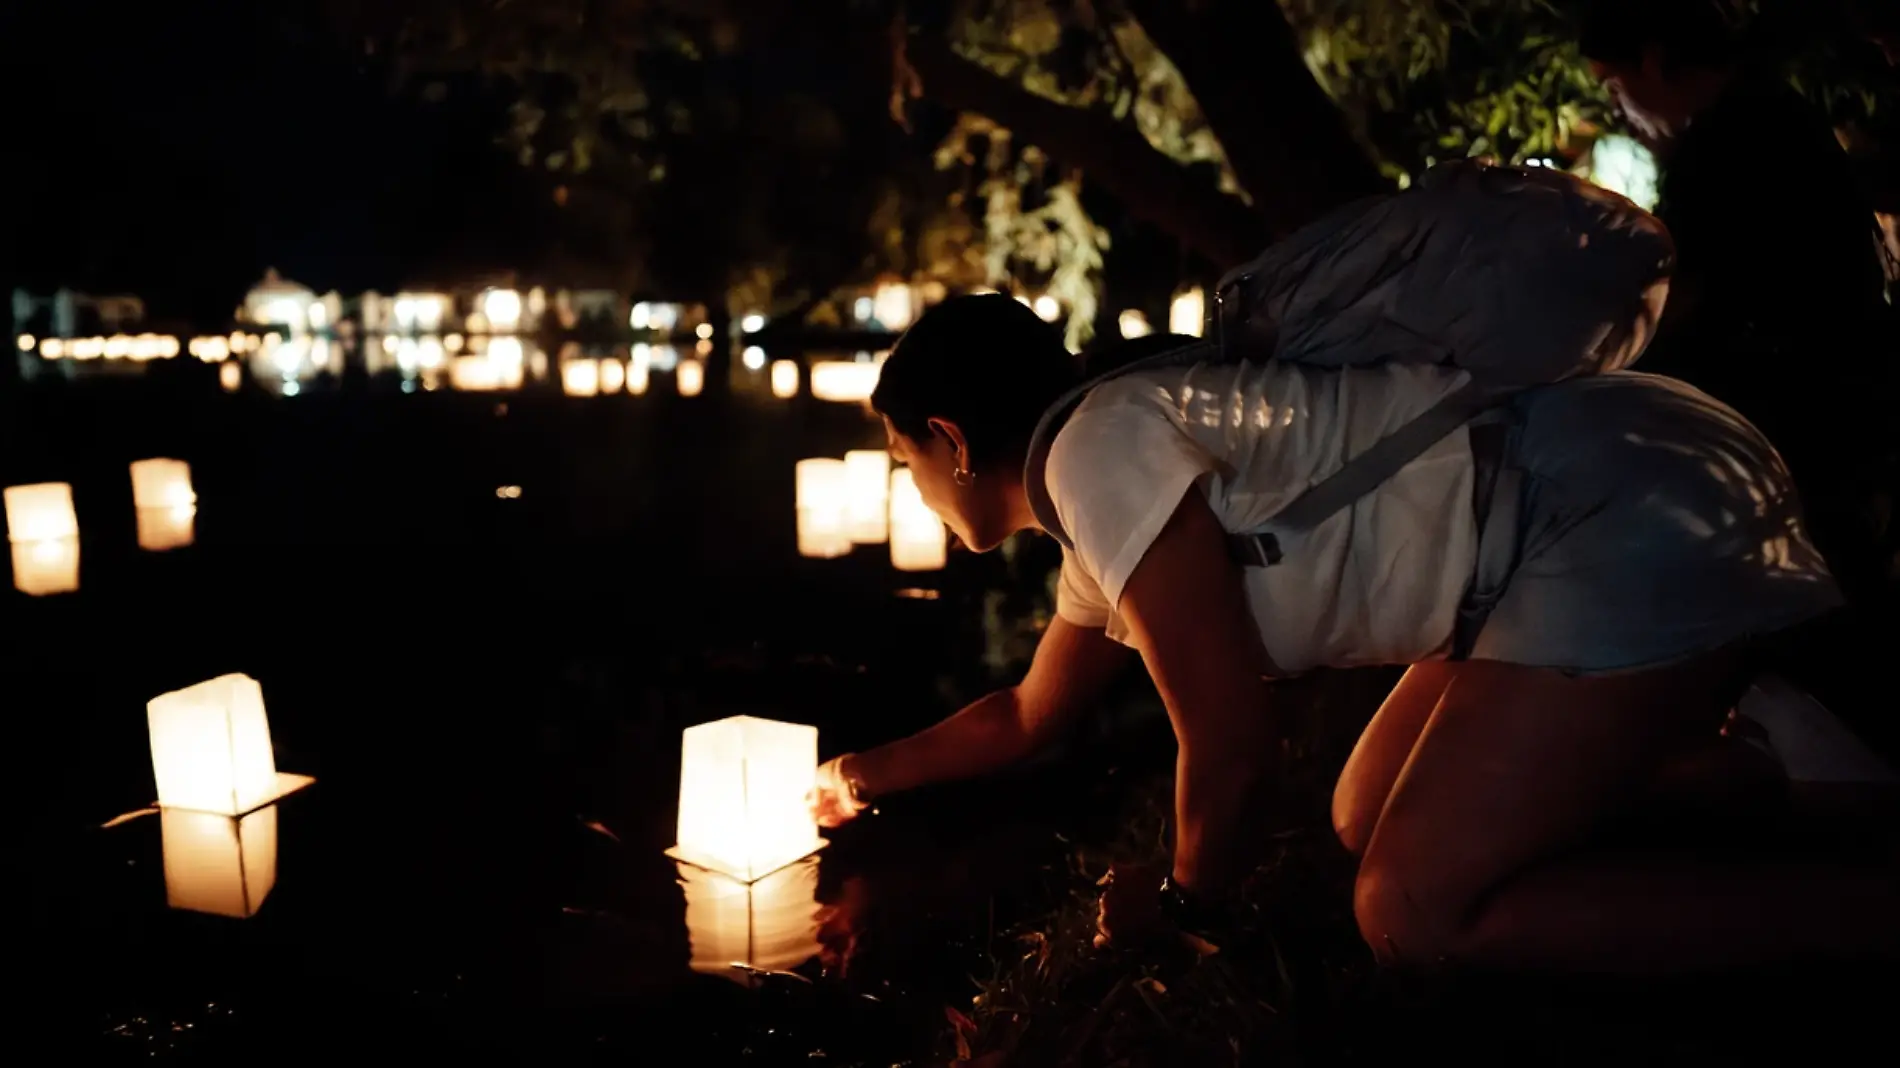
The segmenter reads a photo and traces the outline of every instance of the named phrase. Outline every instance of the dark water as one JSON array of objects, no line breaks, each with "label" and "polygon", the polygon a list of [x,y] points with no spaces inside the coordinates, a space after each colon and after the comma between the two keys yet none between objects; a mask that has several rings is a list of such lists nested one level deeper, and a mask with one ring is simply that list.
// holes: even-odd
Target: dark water
[{"label": "dark water", "polygon": [[[1100,766],[1031,774],[1023,789],[944,791],[866,820],[754,903],[748,939],[744,907],[705,893],[661,853],[673,840],[682,728],[733,714],[818,725],[822,757],[915,729],[983,688],[983,594],[1010,583],[1000,561],[953,552],[944,572],[900,574],[879,545],[838,560],[801,560],[794,545],[793,462],[882,442],[859,406],[773,398],[738,361],[714,365],[704,395],[682,398],[659,373],[646,396],[563,397],[556,381],[510,393],[403,392],[397,381],[319,381],[293,397],[220,390],[215,368],[178,361],[135,379],[38,383],[0,403],[0,482],[70,481],[83,534],[79,591],[47,598],[0,592],[0,697],[8,736],[0,796],[12,814],[1,953],[16,978],[0,1009],[9,1045],[151,1060],[409,1051],[549,1060],[610,1053],[642,1063],[902,1063],[923,1050],[981,956],[995,909],[1059,859],[1054,829],[1087,821]],[[189,853],[157,814],[101,826],[155,797],[144,707],[153,695],[236,671],[262,683],[279,769],[317,777],[224,847]],[[194,545],[160,554],[139,549],[126,464],[151,455],[189,460],[198,498]],[[759,976],[727,966],[743,953],[786,975]],[[242,918],[168,906],[168,900],[244,914]]]}]

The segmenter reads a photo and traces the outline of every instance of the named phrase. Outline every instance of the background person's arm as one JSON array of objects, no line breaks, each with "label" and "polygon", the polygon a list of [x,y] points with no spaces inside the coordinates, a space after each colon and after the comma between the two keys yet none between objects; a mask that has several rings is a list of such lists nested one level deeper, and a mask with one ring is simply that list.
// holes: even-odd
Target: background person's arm
[{"label": "background person's arm", "polygon": [[1225,532],[1199,489],[1191,488],[1134,570],[1123,591],[1120,610],[1166,704],[1178,741],[1173,879],[1183,887],[1218,894],[1235,888],[1249,852],[1239,840],[1247,800],[1277,753],[1268,706],[1269,685],[1263,677],[1264,651],[1247,600],[1241,570],[1226,553]]},{"label": "background person's arm", "polygon": [[1020,684],[986,696],[934,726],[908,737],[845,759],[845,770],[857,779],[865,795],[876,797],[937,783],[970,778],[994,772],[1026,758],[1059,736],[1083,709],[1102,698],[1132,654],[1128,649],[1108,639],[1102,629],[1085,628],[1058,617],[1052,621],[1037,647],[1030,669]]}]

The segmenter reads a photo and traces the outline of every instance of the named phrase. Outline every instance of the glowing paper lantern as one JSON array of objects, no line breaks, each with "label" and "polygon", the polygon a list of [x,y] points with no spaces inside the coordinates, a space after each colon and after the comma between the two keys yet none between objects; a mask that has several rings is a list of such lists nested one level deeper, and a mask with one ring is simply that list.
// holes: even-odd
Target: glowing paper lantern
[{"label": "glowing paper lantern", "polygon": [[159,806],[235,816],[246,814],[314,781],[310,778],[276,771],[267,715],[258,682],[242,674],[230,674],[154,698],[148,704],[148,722]]},{"label": "glowing paper lantern", "polygon": [[797,395],[799,386],[799,369],[797,363],[791,360],[778,360],[771,363],[770,376],[771,390],[774,396],[780,398],[790,398]]},{"label": "glowing paper lantern", "polygon": [[33,542],[78,537],[78,529],[70,485],[66,483],[39,483],[5,488],[3,495],[9,540],[13,542]]},{"label": "glowing paper lantern", "polygon": [[694,397],[702,392],[704,384],[704,363],[696,359],[689,359],[681,362],[676,371],[676,384],[679,395],[683,397]]},{"label": "glowing paper lantern", "polygon": [[947,561],[947,533],[944,524],[925,504],[916,486],[912,471],[906,467],[892,471],[890,485],[890,547],[893,567],[903,571],[921,571],[942,569]]},{"label": "glowing paper lantern", "polygon": [[685,919],[689,938],[691,969],[751,985],[756,971],[789,971],[819,954],[820,907],[817,902],[818,866],[815,859],[804,859],[748,885],[718,873],[680,864],[680,882],[685,894]]},{"label": "glowing paper lantern", "polygon": [[147,459],[133,462],[130,466],[135,507],[142,510],[159,508],[168,509],[196,505],[196,496],[192,486],[189,465],[184,461],[173,459]]},{"label": "glowing paper lantern", "polygon": [[846,502],[845,506],[847,535],[854,544],[875,544],[885,541],[889,535],[888,508],[891,471],[889,453],[884,450],[860,450],[847,453],[845,457]]},{"label": "glowing paper lantern", "polygon": [[601,393],[618,393],[624,385],[626,378],[626,365],[616,359],[601,359],[599,376]]},{"label": "glowing paper lantern", "polygon": [[837,402],[860,402],[869,400],[874,392],[881,373],[881,364],[866,362],[822,361],[813,364],[810,371],[810,389],[813,396],[821,400]]},{"label": "glowing paper lantern", "polygon": [[277,807],[267,806],[240,818],[182,809],[165,809],[161,814],[162,853],[168,907],[238,918],[254,916],[274,886],[277,866]]},{"label": "glowing paper lantern", "polygon": [[1118,323],[1123,339],[1133,339],[1148,336],[1154,332],[1144,313],[1137,309],[1126,309],[1119,314]]},{"label": "glowing paper lantern", "polygon": [[11,547],[11,561],[15,588],[20,592],[34,597],[74,592],[79,587],[79,542],[77,538],[55,538],[29,542],[12,542]]},{"label": "glowing paper lantern", "polygon": [[225,392],[236,392],[242,386],[242,366],[235,362],[223,362],[219,369],[219,382]]},{"label": "glowing paper lantern", "polygon": [[804,798],[813,785],[817,759],[817,728],[738,715],[683,730],[677,842],[669,856],[750,884],[815,852],[824,845]]},{"label": "glowing paper lantern", "polygon": [[847,524],[848,474],[845,460],[817,458],[798,461],[795,470],[795,494],[798,550],[801,556],[816,558],[833,558],[849,554],[852,544]]}]

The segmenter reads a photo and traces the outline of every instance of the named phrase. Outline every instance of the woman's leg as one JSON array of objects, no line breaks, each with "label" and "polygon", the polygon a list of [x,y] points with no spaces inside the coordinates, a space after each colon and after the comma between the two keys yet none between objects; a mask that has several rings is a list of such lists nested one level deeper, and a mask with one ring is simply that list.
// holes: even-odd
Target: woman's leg
[{"label": "woman's leg", "polygon": [[1332,824],[1342,844],[1355,856],[1362,857],[1394,784],[1459,664],[1446,661],[1421,663],[1408,668],[1359,738],[1339,777],[1332,800]]},{"label": "woman's leg", "polygon": [[1583,678],[1491,661],[1460,664],[1403,770],[1365,853],[1355,891],[1355,914],[1375,953],[1389,962],[1427,964],[1447,961],[1506,968],[1655,973],[1739,965],[1800,956],[1900,955],[1900,867],[1858,867],[1843,861],[1695,852],[1616,852],[1589,844],[1614,820],[1651,798],[1660,772],[1707,737],[1708,723],[1732,699],[1733,659],[1719,656],[1626,676]]}]

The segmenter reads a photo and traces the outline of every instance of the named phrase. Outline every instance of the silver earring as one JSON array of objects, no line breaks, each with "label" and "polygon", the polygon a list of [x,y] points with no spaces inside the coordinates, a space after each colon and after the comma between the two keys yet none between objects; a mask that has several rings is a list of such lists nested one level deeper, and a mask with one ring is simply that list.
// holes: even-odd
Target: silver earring
[{"label": "silver earring", "polygon": [[953,480],[959,487],[968,487],[974,484],[974,474],[966,468],[960,466],[953,470]]}]

